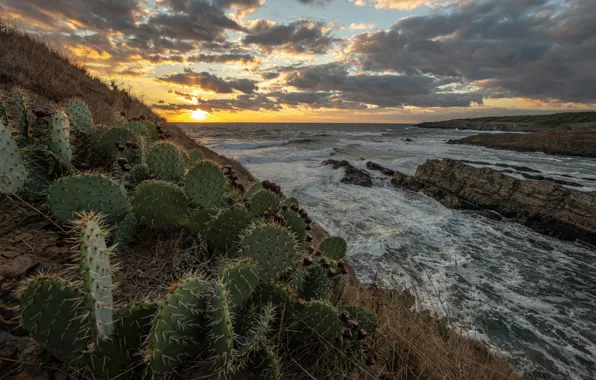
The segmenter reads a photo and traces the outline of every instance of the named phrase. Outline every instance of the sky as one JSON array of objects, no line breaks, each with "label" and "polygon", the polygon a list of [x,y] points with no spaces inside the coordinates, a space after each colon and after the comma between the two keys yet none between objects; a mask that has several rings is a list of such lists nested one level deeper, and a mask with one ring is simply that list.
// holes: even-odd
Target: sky
[{"label": "sky", "polygon": [[456,118],[586,110],[596,110],[596,3],[592,0],[0,0],[3,17],[57,45],[74,59],[102,78],[130,88],[169,121],[242,122],[361,122],[412,123]]}]

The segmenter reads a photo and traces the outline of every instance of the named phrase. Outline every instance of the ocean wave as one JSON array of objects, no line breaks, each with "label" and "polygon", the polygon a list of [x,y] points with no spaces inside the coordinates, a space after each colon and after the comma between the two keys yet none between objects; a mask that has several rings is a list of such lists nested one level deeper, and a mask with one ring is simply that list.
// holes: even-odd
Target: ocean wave
[{"label": "ocean wave", "polygon": [[277,141],[272,141],[246,142],[235,142],[222,144],[215,147],[215,148],[231,150],[242,150],[257,149],[271,147],[288,145],[290,142],[290,140],[281,140]]},{"label": "ocean wave", "polygon": [[260,156],[235,156],[234,158],[238,161],[244,164],[258,164],[278,162],[288,162],[307,161],[316,158],[332,156],[338,152],[332,148],[325,148],[327,149],[314,150],[292,149],[287,149],[287,150],[271,152],[272,153]]}]

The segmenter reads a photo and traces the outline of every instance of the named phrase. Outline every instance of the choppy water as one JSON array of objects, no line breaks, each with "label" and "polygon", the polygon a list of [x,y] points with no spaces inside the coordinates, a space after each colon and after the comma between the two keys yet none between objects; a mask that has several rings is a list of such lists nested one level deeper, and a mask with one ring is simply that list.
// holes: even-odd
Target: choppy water
[{"label": "choppy water", "polygon": [[[416,294],[421,306],[456,319],[461,333],[486,342],[497,351],[508,357],[521,371],[541,370],[563,379],[596,379],[596,248],[580,243],[567,242],[544,236],[518,224],[506,220],[494,221],[471,212],[447,209],[430,197],[391,188],[387,178],[377,173],[373,189],[340,183],[344,172],[321,166],[326,158],[345,159],[363,169],[367,160],[410,174],[427,159],[446,157],[491,163],[524,166],[540,171],[543,176],[576,182],[582,191],[596,191],[596,160],[494,150],[479,147],[445,144],[446,140],[468,136],[475,132],[421,129],[403,125],[284,124],[211,124],[206,125],[181,125],[189,135],[218,152],[240,161],[258,178],[272,180],[282,186],[284,193],[298,197],[312,217],[332,234],[343,236],[349,243],[349,255],[363,281],[378,281],[387,286],[409,288]],[[522,172],[511,174],[521,178]]]}]

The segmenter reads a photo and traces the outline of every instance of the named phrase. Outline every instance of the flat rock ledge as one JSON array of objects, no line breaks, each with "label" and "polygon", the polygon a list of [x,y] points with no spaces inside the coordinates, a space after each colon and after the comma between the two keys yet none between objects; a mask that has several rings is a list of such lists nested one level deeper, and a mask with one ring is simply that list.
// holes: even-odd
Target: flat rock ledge
[{"label": "flat rock ledge", "polygon": [[345,160],[338,160],[328,159],[330,160],[323,161],[321,165],[328,166],[332,166],[333,169],[345,168],[345,174],[341,182],[343,183],[356,185],[366,187],[372,187],[373,183],[371,175],[367,172],[359,169],[355,167]]},{"label": "flat rock ledge", "polygon": [[584,192],[571,189],[550,181],[536,180],[520,180],[489,168],[477,168],[456,160],[443,159],[441,160],[428,160],[418,168],[414,177],[397,171],[393,173],[392,183],[395,187],[424,193],[436,199],[448,207],[458,209],[491,210],[542,233],[569,240],[581,240],[596,245],[596,192]]}]

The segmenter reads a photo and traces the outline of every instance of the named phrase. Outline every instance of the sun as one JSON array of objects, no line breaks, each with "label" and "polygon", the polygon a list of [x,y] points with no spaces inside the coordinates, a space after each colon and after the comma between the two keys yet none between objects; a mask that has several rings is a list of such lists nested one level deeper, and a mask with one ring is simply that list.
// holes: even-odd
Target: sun
[{"label": "sun", "polygon": [[193,120],[202,121],[206,120],[207,119],[209,114],[207,112],[200,110],[196,110],[192,112],[191,117]]}]

